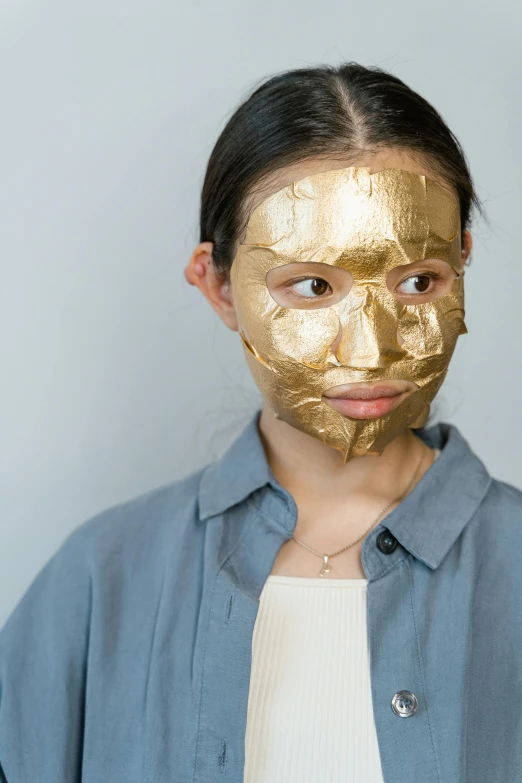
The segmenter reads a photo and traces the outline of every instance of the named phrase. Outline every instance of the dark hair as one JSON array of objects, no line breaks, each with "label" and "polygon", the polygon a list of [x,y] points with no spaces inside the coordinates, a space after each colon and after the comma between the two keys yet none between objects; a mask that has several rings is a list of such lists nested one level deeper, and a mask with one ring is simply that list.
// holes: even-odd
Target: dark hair
[{"label": "dark hair", "polygon": [[336,67],[327,65],[286,71],[265,81],[233,113],[219,137],[210,156],[202,190],[200,216],[200,241],[212,241],[214,245],[213,261],[217,272],[226,277],[235,254],[236,244],[244,226],[246,201],[255,184],[264,177],[287,165],[310,158],[325,156],[357,154],[363,150],[390,147],[407,151],[425,161],[431,169],[452,185],[459,197],[462,230],[468,227],[473,206],[482,213],[482,206],[477,196],[463,149],[440,115],[427,101],[396,77],[377,67],[367,67],[351,62]]}]

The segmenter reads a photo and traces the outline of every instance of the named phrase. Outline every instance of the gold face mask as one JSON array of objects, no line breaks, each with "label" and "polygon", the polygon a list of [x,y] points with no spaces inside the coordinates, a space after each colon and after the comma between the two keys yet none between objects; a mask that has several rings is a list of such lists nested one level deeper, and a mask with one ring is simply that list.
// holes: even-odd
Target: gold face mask
[{"label": "gold face mask", "polygon": [[[458,336],[465,333],[459,203],[449,190],[424,176],[402,170],[388,169],[371,174],[367,168],[350,167],[312,175],[285,187],[258,205],[248,221],[244,242],[240,244],[231,268],[231,283],[244,350],[255,381],[277,417],[341,452],[346,461],[359,454],[378,454],[404,429],[425,424],[431,403],[444,379]],[[322,396],[332,386],[382,380],[410,380],[418,387],[387,414],[377,419],[354,419],[335,412]],[[423,272],[408,272],[407,265],[433,258],[452,273],[445,291],[424,297],[398,296],[389,279]],[[301,264],[306,264],[304,278],[322,280],[331,285],[331,295],[293,299],[287,284],[277,285],[289,273],[283,268],[290,264],[297,280]]]}]

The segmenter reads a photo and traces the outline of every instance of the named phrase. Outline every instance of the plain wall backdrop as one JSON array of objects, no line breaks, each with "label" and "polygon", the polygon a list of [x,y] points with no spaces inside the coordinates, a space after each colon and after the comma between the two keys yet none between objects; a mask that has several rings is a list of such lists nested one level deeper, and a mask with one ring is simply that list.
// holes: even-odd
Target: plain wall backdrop
[{"label": "plain wall backdrop", "polygon": [[283,69],[351,60],[391,70],[435,105],[463,144],[492,225],[475,224],[473,261],[466,275],[466,318],[469,334],[460,338],[448,378],[435,404],[441,418],[456,424],[494,476],[521,487],[522,377],[521,138],[522,10],[517,2],[382,0],[375,2],[252,0],[184,3],[153,0],[30,3],[21,1],[0,6],[1,140],[1,347],[0,626],[34,577],[71,530],[97,512],[180,477],[219,455],[256,409],[259,398],[245,368],[238,336],[224,327],[198,292],[184,281],[183,268],[198,239],[198,197],[209,152],[231,112],[259,81]]}]

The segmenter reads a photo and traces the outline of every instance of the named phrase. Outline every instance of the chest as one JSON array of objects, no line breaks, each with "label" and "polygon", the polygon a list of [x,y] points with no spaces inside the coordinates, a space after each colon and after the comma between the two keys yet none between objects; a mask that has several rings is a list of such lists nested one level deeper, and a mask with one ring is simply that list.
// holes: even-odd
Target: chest
[{"label": "chest", "polygon": [[245,783],[271,783],[277,779],[292,783],[307,783],[320,780],[330,783],[343,779],[382,783],[382,774],[372,706],[366,621],[366,579],[323,579],[271,575],[264,587],[254,629],[247,723],[245,741]]}]

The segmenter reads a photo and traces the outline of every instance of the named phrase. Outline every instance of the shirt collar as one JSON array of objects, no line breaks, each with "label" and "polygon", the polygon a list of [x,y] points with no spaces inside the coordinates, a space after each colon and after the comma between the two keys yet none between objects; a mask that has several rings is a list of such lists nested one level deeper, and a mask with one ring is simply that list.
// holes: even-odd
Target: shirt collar
[{"label": "shirt collar", "polygon": [[478,458],[455,426],[447,423],[440,423],[433,426],[416,430],[416,434],[431,447],[440,449],[441,453],[410,494],[383,520],[383,524],[411,554],[420,559],[432,569],[437,568],[477,510],[491,485],[492,479],[482,461]]},{"label": "shirt collar", "polygon": [[258,428],[260,412],[258,410],[255,415],[222,457],[207,467],[202,474],[199,489],[199,518],[203,520],[220,514],[249,497],[254,491],[268,484],[272,485],[274,489],[285,492],[276,481],[268,464]]},{"label": "shirt collar", "polygon": [[[388,529],[409,552],[433,569],[438,566],[478,508],[490,486],[492,480],[486,468],[454,425],[440,423],[433,426],[416,430],[416,434],[431,447],[439,449],[441,453],[413,490],[380,524]],[[277,482],[268,464],[258,428],[259,410],[220,460],[208,466],[202,473],[199,488],[199,516],[202,521],[219,515],[243,501],[258,489],[268,485],[286,500],[289,507],[294,505],[291,496]]]}]

